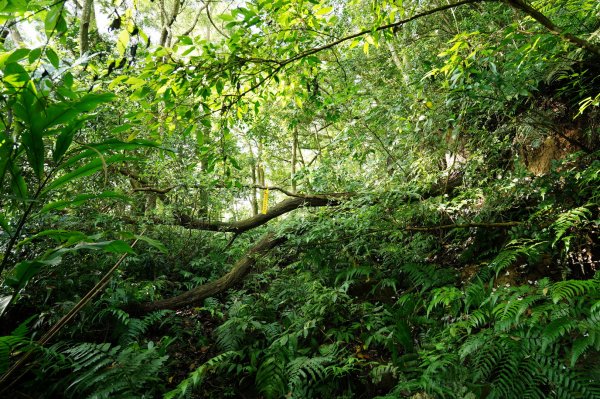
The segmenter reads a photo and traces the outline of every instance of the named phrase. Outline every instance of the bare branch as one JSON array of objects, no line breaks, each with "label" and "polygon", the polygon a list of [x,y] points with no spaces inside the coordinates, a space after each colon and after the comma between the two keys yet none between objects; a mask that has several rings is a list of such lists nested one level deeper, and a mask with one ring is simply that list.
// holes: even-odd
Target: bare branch
[{"label": "bare branch", "polygon": [[263,225],[271,220],[294,210],[305,207],[315,207],[334,206],[340,203],[339,198],[323,196],[305,196],[289,198],[283,201],[270,208],[265,214],[261,213],[249,218],[235,222],[225,222],[200,220],[191,218],[186,215],[180,215],[179,220],[177,224],[186,228],[211,231],[241,233]]}]

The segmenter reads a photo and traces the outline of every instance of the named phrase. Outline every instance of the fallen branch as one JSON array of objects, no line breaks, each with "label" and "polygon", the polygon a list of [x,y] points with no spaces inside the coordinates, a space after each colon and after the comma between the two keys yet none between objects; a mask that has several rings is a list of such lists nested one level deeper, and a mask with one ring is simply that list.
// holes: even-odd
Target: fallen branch
[{"label": "fallen branch", "polygon": [[451,224],[435,226],[408,226],[403,228],[403,230],[410,231],[432,231],[445,230],[459,228],[505,228],[517,226],[521,225],[521,222],[512,221],[510,222],[484,223],[477,223],[455,224]]},{"label": "fallen branch", "polygon": [[[47,343],[93,299],[100,293],[101,293],[109,282],[115,272],[127,256],[129,254],[125,253],[118,260],[104,275],[96,284],[93,288],[88,291],[83,298],[82,298],[37,341],[36,346],[41,347]],[[6,373],[0,377],[0,387],[3,387],[0,394],[6,391],[21,378],[24,376],[31,366],[25,368],[23,372],[17,376],[13,376],[30,358],[34,353],[32,349],[26,351],[22,357],[6,371]],[[139,240],[137,237],[130,247],[133,248]]]},{"label": "fallen branch", "polygon": [[161,194],[165,194],[169,192],[178,187],[178,185],[174,185],[163,189],[161,189],[153,187],[144,187],[132,188],[132,192],[151,192]]},{"label": "fallen branch", "polygon": [[178,309],[185,306],[200,304],[202,300],[220,293],[230,288],[243,279],[251,270],[259,258],[263,256],[275,247],[285,242],[288,239],[284,237],[277,237],[272,233],[268,233],[263,236],[261,240],[248,251],[241,259],[236,262],[231,271],[220,278],[214,281],[202,285],[175,297],[147,303],[141,303],[131,304],[125,307],[126,311],[132,314],[142,314],[161,309]]},{"label": "fallen branch", "polygon": [[271,208],[264,214],[258,214],[254,216],[240,221],[232,222],[208,221],[190,218],[186,215],[180,215],[179,220],[177,224],[185,228],[221,232],[232,232],[238,234],[247,231],[265,224],[269,221],[296,209],[306,207],[320,207],[338,205],[340,202],[338,198],[326,196],[297,196],[280,202]]}]

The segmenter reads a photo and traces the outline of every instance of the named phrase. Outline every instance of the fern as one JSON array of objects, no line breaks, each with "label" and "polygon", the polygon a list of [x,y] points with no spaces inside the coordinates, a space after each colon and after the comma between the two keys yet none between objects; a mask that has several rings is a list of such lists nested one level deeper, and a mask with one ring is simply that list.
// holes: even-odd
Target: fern
[{"label": "fern", "polygon": [[384,377],[392,375],[391,376],[396,379],[400,371],[398,367],[397,367],[391,363],[385,364],[379,364],[372,368],[370,374],[371,379],[374,384],[378,384],[382,381]]},{"label": "fern", "polygon": [[556,220],[551,226],[555,233],[555,237],[552,245],[555,246],[557,242],[561,241],[564,244],[565,252],[569,252],[570,246],[570,242],[573,236],[571,235],[567,235],[568,231],[588,220],[587,219],[591,216],[591,211],[585,206],[571,209],[559,215]]},{"label": "fern", "polygon": [[550,291],[553,300],[555,304],[561,301],[569,300],[583,295],[592,294],[598,295],[600,292],[600,280],[597,273],[595,279],[585,280],[569,280],[557,282],[551,286]]},{"label": "fern", "polygon": [[456,287],[447,286],[438,288],[432,290],[431,299],[429,300],[429,304],[427,308],[427,317],[433,309],[439,305],[443,305],[447,308],[452,305],[454,312],[451,313],[454,314],[459,306],[455,306],[463,301],[460,300],[464,297],[464,293]]},{"label": "fern", "polygon": [[19,347],[27,345],[29,341],[26,337],[29,329],[27,325],[30,322],[31,318],[19,325],[16,329],[12,331],[11,335],[5,336],[0,336],[0,374],[5,372],[9,366],[11,353]]},{"label": "fern", "polygon": [[413,285],[422,287],[423,291],[433,287],[437,287],[449,283],[455,279],[455,275],[448,270],[441,269],[432,264],[419,264],[409,263],[401,266],[402,271],[407,274]]},{"label": "fern", "polygon": [[528,258],[538,254],[538,247],[545,243],[535,240],[513,240],[503,248],[501,252],[489,263],[488,267],[495,271],[497,277],[502,271],[503,271],[515,263],[520,257],[524,257]]},{"label": "fern", "polygon": [[307,387],[309,384],[318,382],[325,379],[328,375],[328,370],[327,365],[333,361],[333,358],[328,356],[310,357],[301,356],[293,359],[287,364],[286,371],[288,382],[288,390],[293,394],[303,388]]},{"label": "fern", "polygon": [[109,308],[101,312],[99,316],[102,317],[107,314],[111,315],[119,321],[120,324],[115,331],[121,345],[127,345],[137,340],[145,334],[150,327],[164,320],[166,316],[172,314],[173,312],[169,310],[160,310],[149,313],[140,319],[131,317],[127,312],[117,308]]},{"label": "fern", "polygon": [[286,360],[284,353],[279,351],[263,360],[258,369],[256,376],[255,382],[258,389],[267,399],[279,397],[285,393],[287,385],[286,382],[286,372],[285,368]]},{"label": "fern", "polygon": [[200,387],[201,384],[206,374],[211,371],[221,368],[229,364],[234,359],[240,356],[239,352],[229,351],[218,355],[210,359],[188,375],[188,377],[181,381],[175,389],[165,394],[163,399],[169,399],[185,397],[187,395],[194,389]]},{"label": "fern", "polygon": [[128,398],[155,395],[159,390],[160,374],[168,357],[151,342],[145,349],[133,344],[127,347],[112,346],[108,343],[98,344],[84,343],[62,351],[60,360],[65,363],[62,368],[68,368],[71,372],[66,379],[59,381],[59,385],[64,387],[64,394],[68,397],[80,398],[84,396],[92,398]]}]

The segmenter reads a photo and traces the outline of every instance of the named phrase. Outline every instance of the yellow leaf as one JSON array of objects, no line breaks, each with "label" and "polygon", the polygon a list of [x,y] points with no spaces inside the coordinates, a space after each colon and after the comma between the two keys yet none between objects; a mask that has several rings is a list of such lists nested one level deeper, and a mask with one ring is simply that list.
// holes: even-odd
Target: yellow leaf
[{"label": "yellow leaf", "polygon": [[367,56],[369,53],[369,43],[367,42],[366,41],[363,45],[363,51]]},{"label": "yellow leaf", "polygon": [[316,12],[317,17],[318,16],[321,16],[327,14],[328,14],[333,11],[333,7],[324,7],[320,9]]},{"label": "yellow leaf", "polygon": [[135,131],[133,132],[127,137],[126,141],[129,142],[133,140],[137,137],[138,133],[139,132]]},{"label": "yellow leaf", "polygon": [[118,37],[117,44],[117,50],[121,57],[122,56],[123,56],[126,50],[129,43],[130,37],[130,36],[129,32],[125,29],[120,32],[120,33]]},{"label": "yellow leaf", "polygon": [[268,202],[269,192],[268,188],[267,188],[264,193],[262,207],[262,214],[266,214],[268,209]]}]

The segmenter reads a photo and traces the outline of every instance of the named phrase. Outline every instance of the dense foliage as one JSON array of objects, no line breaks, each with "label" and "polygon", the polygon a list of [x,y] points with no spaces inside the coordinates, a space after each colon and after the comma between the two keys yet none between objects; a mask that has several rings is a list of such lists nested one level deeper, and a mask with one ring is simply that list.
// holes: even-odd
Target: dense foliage
[{"label": "dense foliage", "polygon": [[0,397],[70,398],[229,397],[266,398],[600,398],[600,3],[595,0],[431,0],[260,0],[238,1],[174,0],[2,0],[0,12]]}]

